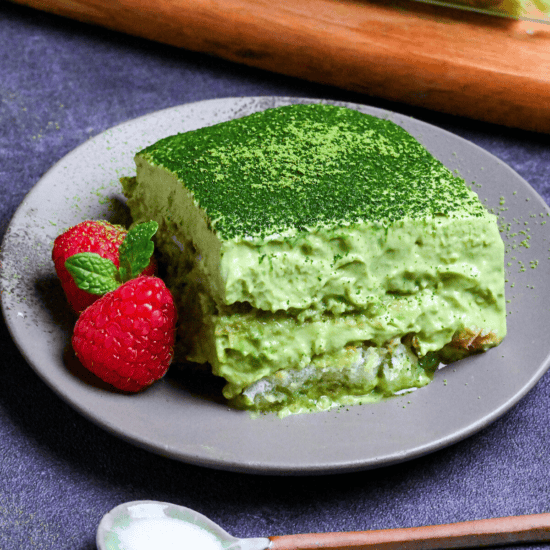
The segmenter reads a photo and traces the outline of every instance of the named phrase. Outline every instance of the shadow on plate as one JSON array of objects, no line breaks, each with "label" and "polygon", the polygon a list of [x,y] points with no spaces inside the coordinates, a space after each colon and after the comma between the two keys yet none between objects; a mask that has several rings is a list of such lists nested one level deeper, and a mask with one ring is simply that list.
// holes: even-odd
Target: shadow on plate
[{"label": "shadow on plate", "polygon": [[104,390],[113,393],[125,395],[129,393],[118,389],[105,382],[84,367],[77,357],[70,343],[68,343],[64,349],[63,358],[64,365],[71,374],[88,385],[94,388]]},{"label": "shadow on plate", "polygon": [[204,365],[193,363],[180,362],[172,364],[164,379],[166,383],[174,387],[178,387],[194,396],[204,400],[210,401],[224,405],[228,405],[222,394],[222,390],[225,384],[225,380],[212,374],[209,364]]},{"label": "shadow on plate", "polygon": [[[223,379],[215,376],[204,366],[188,363],[174,363],[169,369],[162,382],[174,388],[179,389],[203,400],[211,401],[220,404],[227,404],[222,394],[224,383]],[[94,388],[122,395],[128,395],[142,392],[126,392],[118,389],[105,382],[85,368],[77,357],[69,341],[65,347],[63,355],[64,365],[71,374],[86,384]],[[141,391],[147,391],[146,387]]]},{"label": "shadow on plate", "polygon": [[53,324],[68,333],[71,332],[77,319],[76,315],[72,311],[68,303],[58,278],[52,274],[36,280],[35,285],[36,294],[44,307],[50,316]]},{"label": "shadow on plate", "polygon": [[129,208],[123,200],[117,195],[105,197],[104,200],[108,202],[108,212],[107,221],[113,224],[122,226],[128,229],[132,223],[132,219]]}]

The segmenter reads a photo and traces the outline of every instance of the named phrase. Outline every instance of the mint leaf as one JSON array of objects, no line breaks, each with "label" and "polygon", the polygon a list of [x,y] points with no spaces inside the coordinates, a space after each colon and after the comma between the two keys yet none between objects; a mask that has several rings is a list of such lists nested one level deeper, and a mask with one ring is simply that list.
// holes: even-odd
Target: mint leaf
[{"label": "mint leaf", "polygon": [[68,258],[65,263],[65,267],[73,277],[77,286],[81,289],[96,295],[102,295],[108,292],[115,290],[120,284],[117,277],[118,271],[114,263],[110,260],[102,257],[98,254],[89,252],[78,253]]},{"label": "mint leaf", "polygon": [[148,266],[154,250],[154,244],[151,239],[158,229],[158,224],[154,221],[150,221],[138,225],[131,229],[126,236],[119,249],[119,271],[122,281],[125,282],[136,277]]}]

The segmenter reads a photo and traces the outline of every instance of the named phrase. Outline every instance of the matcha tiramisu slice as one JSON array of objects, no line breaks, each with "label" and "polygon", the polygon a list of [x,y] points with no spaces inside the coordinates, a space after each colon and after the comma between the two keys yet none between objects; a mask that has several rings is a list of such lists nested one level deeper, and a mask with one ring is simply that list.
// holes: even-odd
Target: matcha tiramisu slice
[{"label": "matcha tiramisu slice", "polygon": [[475,194],[399,125],[342,107],[314,104],[282,107],[163,139],[136,154],[137,177],[122,180],[135,223],[152,219],[159,223],[157,242],[168,268],[168,283],[180,303],[180,355],[189,361],[210,363],[214,373],[227,379],[224,395],[240,407],[294,411],[323,408],[336,404],[363,402],[429,383],[435,366],[496,345],[505,337],[503,246],[494,216],[486,211]]}]

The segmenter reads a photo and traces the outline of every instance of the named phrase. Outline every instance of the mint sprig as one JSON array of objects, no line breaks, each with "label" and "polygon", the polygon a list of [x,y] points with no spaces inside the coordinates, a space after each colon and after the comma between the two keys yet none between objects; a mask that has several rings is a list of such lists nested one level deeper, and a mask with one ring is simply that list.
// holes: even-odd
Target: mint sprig
[{"label": "mint sprig", "polygon": [[152,220],[136,226],[129,231],[119,248],[119,268],[110,260],[103,257],[96,253],[88,252],[78,253],[68,258],[65,263],[66,268],[72,276],[78,288],[96,295],[101,295],[114,290],[129,280],[135,278],[148,266],[154,250],[154,244],[151,239],[158,229],[158,224]]},{"label": "mint sprig", "polygon": [[151,239],[158,229],[158,224],[154,220],[137,225],[129,232],[119,248],[119,271],[122,282],[125,282],[138,276],[148,265],[154,250],[154,244]]}]

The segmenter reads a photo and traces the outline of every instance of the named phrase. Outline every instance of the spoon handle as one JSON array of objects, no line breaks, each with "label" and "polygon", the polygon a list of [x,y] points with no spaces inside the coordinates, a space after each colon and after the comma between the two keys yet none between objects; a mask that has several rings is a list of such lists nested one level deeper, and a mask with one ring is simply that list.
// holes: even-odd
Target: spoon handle
[{"label": "spoon handle", "polygon": [[334,550],[338,549],[359,550],[375,549],[380,550],[423,550],[493,546],[527,542],[550,541],[550,513],[538,514],[469,521],[449,524],[408,528],[366,531],[287,535],[270,537],[271,543],[269,550]]}]

